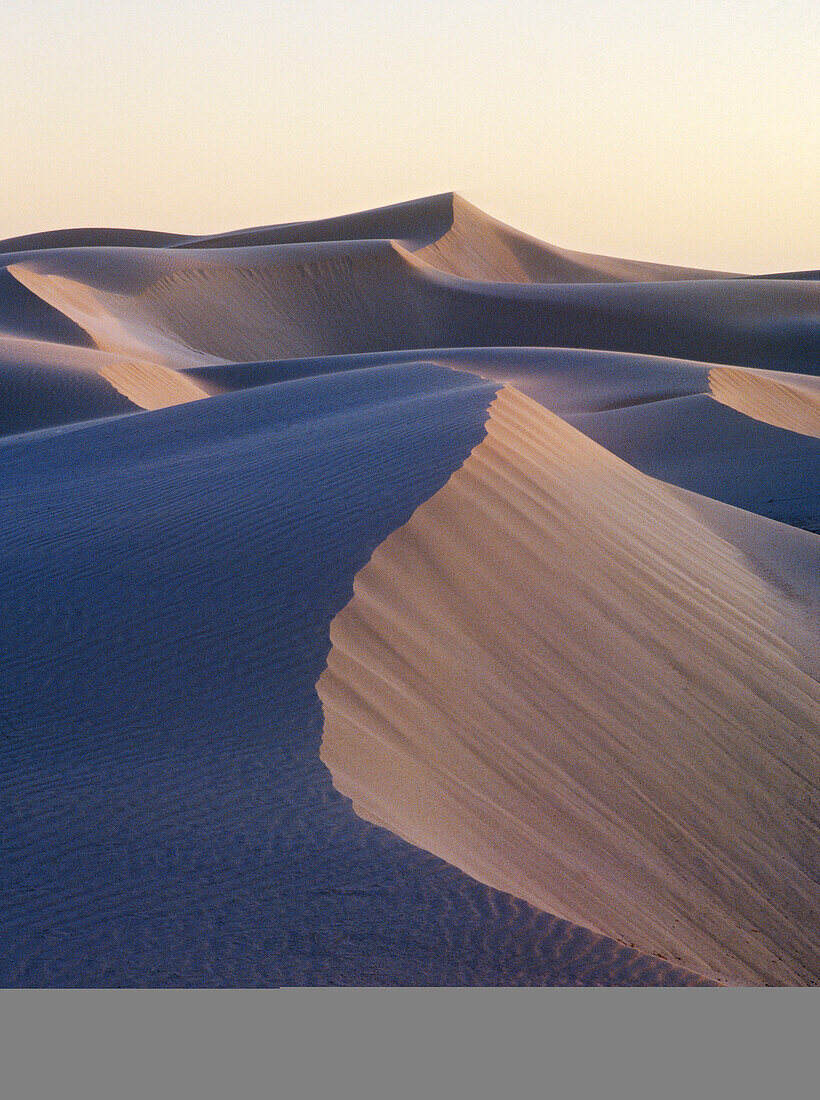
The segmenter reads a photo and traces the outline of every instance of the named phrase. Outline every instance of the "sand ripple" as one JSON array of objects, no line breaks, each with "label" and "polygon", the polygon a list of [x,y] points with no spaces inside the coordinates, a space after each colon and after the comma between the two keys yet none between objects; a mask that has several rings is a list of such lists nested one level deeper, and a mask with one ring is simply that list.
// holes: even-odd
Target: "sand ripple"
[{"label": "sand ripple", "polygon": [[664,487],[620,462],[528,398],[507,387],[491,406],[487,438],[446,485],[380,546],[355,579],[353,600],[331,624],[331,655],[318,687],[326,715],[322,754],[339,788],[362,814],[494,886],[599,931],[726,980],[756,983],[812,983],[820,976],[815,919],[820,897],[816,866],[819,685],[801,669],[785,636],[789,607],[729,543],[720,538]]}]

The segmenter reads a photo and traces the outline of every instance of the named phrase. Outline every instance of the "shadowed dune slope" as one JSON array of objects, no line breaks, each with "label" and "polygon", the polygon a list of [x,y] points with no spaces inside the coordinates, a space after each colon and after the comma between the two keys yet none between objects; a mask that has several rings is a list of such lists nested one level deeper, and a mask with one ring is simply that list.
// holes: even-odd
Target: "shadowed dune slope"
[{"label": "shadowed dune slope", "polygon": [[320,376],[350,370],[433,363],[513,386],[571,422],[584,433],[640,469],[671,484],[748,511],[812,531],[820,530],[820,446],[812,436],[816,429],[813,397],[819,384],[816,377],[730,368],[710,368],[710,364],[648,356],[570,349],[466,348],[396,352],[195,368],[187,372],[204,386],[231,389],[273,384],[290,378]]},{"label": "shadowed dune slope", "polygon": [[137,405],[117,391],[99,374],[99,368],[112,357],[88,348],[75,347],[44,341],[0,335],[0,436],[136,411]]},{"label": "shadowed dune slope", "polygon": [[463,339],[445,341],[452,346],[520,345],[572,347],[631,352],[698,361],[817,374],[820,345],[820,285],[796,281],[709,279],[685,282],[558,285],[552,286],[481,284],[430,273],[429,279],[447,299],[446,331]]},{"label": "shadowed dune slope", "polygon": [[57,342],[72,346],[88,347],[93,345],[92,339],[86,331],[58,308],[52,306],[36,294],[25,287],[6,269],[0,269],[0,333],[15,336]]},{"label": "shadowed dune slope", "polygon": [[45,250],[79,247],[167,247],[190,240],[182,235],[155,231],[108,228],[77,228],[47,231],[10,238],[0,241],[0,266],[11,262],[12,256]]},{"label": "shadowed dune slope", "polygon": [[820,532],[820,442],[815,438],[772,426],[743,414],[707,396],[694,395],[625,408],[567,416],[568,420],[588,437],[648,475],[724,503],[813,532]]},{"label": "shadowed dune slope", "polygon": [[85,329],[101,349],[152,359],[170,366],[223,361],[251,361],[426,347],[551,346],[632,352],[714,363],[816,373],[820,334],[820,287],[808,281],[714,279],[671,282],[550,284],[491,283],[454,277],[429,267],[417,254],[385,241],[349,241],[215,249],[77,249],[45,251],[11,265],[7,270],[35,294]]},{"label": "shadowed dune slope", "polygon": [[717,400],[749,416],[791,431],[820,438],[820,378],[783,372],[746,370],[726,367],[714,367],[709,374],[710,391]]},{"label": "shadowed dune slope", "polygon": [[593,283],[659,281],[707,278],[725,274],[574,252],[546,244],[492,218],[457,195],[450,195],[450,219],[446,231],[431,241],[415,247],[407,241],[417,258],[444,272],[469,279],[519,283]]},{"label": "shadowed dune slope", "polygon": [[820,280],[820,270],[808,270],[804,271],[786,272],[768,274],[759,276],[760,278],[798,280]]},{"label": "shadowed dune slope", "polygon": [[186,373],[206,386],[215,386],[227,391],[268,384],[298,377],[316,376],[345,370],[417,363],[433,363],[497,382],[510,383],[560,414],[595,411],[708,391],[709,365],[655,357],[561,348],[484,348],[435,348],[309,358],[245,364],[234,364],[187,368]]},{"label": "shadowed dune slope", "polygon": [[120,356],[87,348],[0,334],[0,435],[29,431],[146,409],[157,409],[207,397],[216,392],[214,388],[169,368],[136,359],[126,360]]},{"label": "shadowed dune slope", "polygon": [[329,621],[351,596],[353,576],[376,546],[444,482],[482,437],[493,384],[430,366],[362,371],[299,381],[0,443],[4,472],[0,493],[3,599],[15,625],[2,636],[4,679],[0,701],[0,787],[4,804],[0,889],[0,979],[5,986],[486,985],[699,984],[703,979],[530,907],[356,817],[319,760],[321,709],[313,688],[327,656]]},{"label": "shadowed dune slope", "polygon": [[816,376],[743,368],[719,367],[706,363],[647,355],[564,348],[495,347],[491,348],[439,348],[307,358],[303,359],[186,368],[191,377],[228,391],[295,378],[373,366],[419,362],[432,362],[513,386],[560,415],[594,412],[707,393],[725,405],[763,422],[801,434],[817,436],[820,431],[820,380]]},{"label": "shadowed dune slope", "polygon": [[435,308],[420,279],[385,241],[294,245],[213,251],[117,250],[52,253],[10,267],[9,271],[32,291],[84,327],[100,349],[154,359],[169,366],[380,350],[419,345],[437,344]]},{"label": "shadowed dune slope", "polygon": [[662,485],[637,473],[531,400],[506,387],[491,405],[487,437],[448,483],[380,546],[354,581],[354,598],[331,625],[332,648],[318,688],[325,715],[322,757],[359,812],[499,889],[712,975],[738,983],[815,984],[820,976],[815,917],[820,899],[816,865],[819,684],[805,672],[787,638],[791,607],[740,555]]}]

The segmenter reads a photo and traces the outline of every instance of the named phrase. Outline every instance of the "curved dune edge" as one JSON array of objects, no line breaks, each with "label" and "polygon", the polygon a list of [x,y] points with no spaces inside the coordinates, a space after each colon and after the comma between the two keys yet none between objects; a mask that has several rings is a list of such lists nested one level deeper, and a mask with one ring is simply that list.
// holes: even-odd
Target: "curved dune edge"
[{"label": "curved dune edge", "polygon": [[17,262],[6,269],[25,287],[85,330],[101,351],[123,356],[161,362],[164,366],[177,367],[218,364],[219,358],[186,345],[179,335],[163,326],[162,321],[150,316],[141,304],[139,295],[106,291],[74,278],[39,270],[33,265]]},{"label": "curved dune edge", "polygon": [[[83,328],[101,350],[183,368],[298,356],[374,350],[413,344],[418,331],[433,336],[408,283],[413,266],[386,240],[297,244],[217,251],[109,250],[101,256],[88,249],[79,257],[54,253],[10,265],[7,270],[29,290]],[[403,303],[397,314],[394,303]]]},{"label": "curved dune edge", "polygon": [[718,272],[576,252],[543,242],[497,220],[456,194],[451,194],[449,224],[443,232],[421,244],[411,241],[395,241],[402,252],[405,248],[426,266],[457,277],[470,280],[546,284],[551,283],[640,282],[668,281],[692,279],[734,277],[732,273]]},{"label": "curved dune edge", "polygon": [[586,282],[651,281],[734,276],[725,273],[577,252],[543,242],[493,218],[452,191],[368,210],[324,219],[268,226],[202,236],[189,236],[154,231],[94,228],[48,231],[0,241],[0,254],[27,253],[51,249],[100,247],[206,249],[349,240],[391,240],[417,255],[426,265],[468,279],[509,282]]},{"label": "curved dune edge", "polygon": [[49,370],[64,370],[96,375],[101,378],[141,410],[155,410],[209,397],[220,391],[215,385],[208,386],[179,371],[146,360],[124,359],[115,354],[95,349],[74,347],[51,342],[0,334],[0,358]]},{"label": "curved dune edge", "polygon": [[718,366],[709,370],[709,382],[711,394],[715,399],[739,412],[777,427],[820,438],[820,379],[806,376],[724,366]]},{"label": "curved dune edge", "polygon": [[121,360],[100,369],[98,373],[120,393],[144,410],[156,410],[210,397],[212,394],[186,375],[161,365],[131,360]]},{"label": "curved dune edge", "polygon": [[491,405],[487,436],[448,483],[382,544],[355,578],[353,599],[331,623],[331,652],[317,688],[326,715],[321,753],[337,787],[361,815],[445,859],[479,880],[592,929],[717,978],[739,984],[814,984],[820,976],[815,919],[818,906],[816,809],[818,684],[800,668],[784,635],[789,606],[742,558],[661,484],[638,473],[530,399],[507,386]]}]

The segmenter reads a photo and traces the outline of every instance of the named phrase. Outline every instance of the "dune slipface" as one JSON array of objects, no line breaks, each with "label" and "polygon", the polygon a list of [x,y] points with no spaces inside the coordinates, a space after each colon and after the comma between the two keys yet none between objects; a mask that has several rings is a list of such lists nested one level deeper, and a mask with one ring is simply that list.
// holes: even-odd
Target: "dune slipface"
[{"label": "dune slipface", "polygon": [[820,437],[820,378],[765,371],[744,371],[726,367],[713,367],[709,375],[711,392],[716,399],[740,412],[793,432]]},{"label": "dune slipface", "polygon": [[481,880],[606,934],[616,934],[705,973],[740,982],[810,982],[818,978],[815,786],[820,758],[815,740],[820,691],[785,638],[791,615],[787,603],[664,487],[640,475],[513,389],[503,389],[492,405],[488,436],[450,481],[378,549],[354,581],[354,598],[331,626],[332,650],[318,689],[326,713],[322,757],[358,812],[467,870]]},{"label": "dune slipface", "polygon": [[817,749],[820,660],[820,442],[817,417],[820,289],[816,271],[749,277],[583,254],[532,239],[448,194],[340,217],[199,236],[120,229],[60,229],[0,243],[0,662],[0,799],[0,981],[7,986],[590,985],[817,984]]}]

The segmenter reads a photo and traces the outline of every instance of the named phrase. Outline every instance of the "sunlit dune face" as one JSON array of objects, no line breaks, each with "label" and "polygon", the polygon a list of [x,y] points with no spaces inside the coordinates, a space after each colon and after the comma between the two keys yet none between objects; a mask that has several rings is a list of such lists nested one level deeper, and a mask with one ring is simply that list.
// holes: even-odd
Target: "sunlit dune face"
[{"label": "sunlit dune face", "polygon": [[10,667],[0,781],[22,816],[3,856],[11,951],[0,953],[0,976],[17,983],[120,984],[817,984],[820,588],[819,393],[816,369],[818,283],[813,278],[753,279],[572,251],[525,236],[448,192],[359,214],[189,238],[115,228],[56,231],[24,242],[0,280],[0,507]]},{"label": "sunlit dune face", "polygon": [[123,360],[100,369],[99,374],[119,392],[131,400],[140,408],[147,410],[164,408],[210,397],[212,393],[182,373],[160,365],[143,362]]},{"label": "sunlit dune face", "polygon": [[806,376],[797,376],[772,372],[716,367],[709,371],[710,392],[716,399],[746,415],[784,429],[820,438],[820,380]]},{"label": "sunlit dune face", "polygon": [[326,714],[322,754],[339,790],[351,797],[359,813],[443,857],[482,881],[585,925],[730,981],[791,983],[816,980],[820,968],[811,917],[820,899],[810,855],[813,828],[807,816],[819,763],[815,738],[820,695],[784,636],[790,608],[738,554],[659,484],[639,474],[512,389],[504,389],[491,407],[487,438],[445,486],[379,547],[354,582],[354,598],[331,624],[332,649],[317,688]]}]

